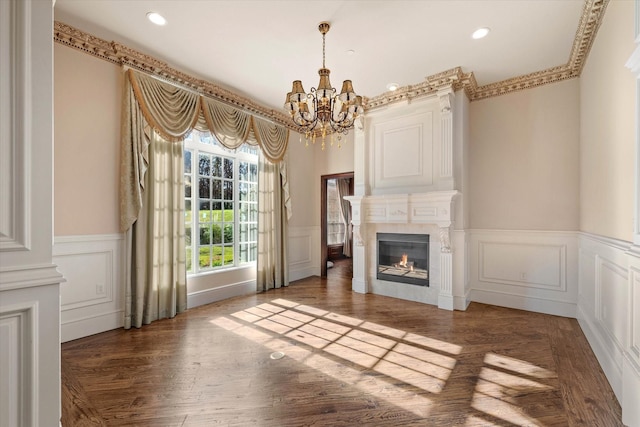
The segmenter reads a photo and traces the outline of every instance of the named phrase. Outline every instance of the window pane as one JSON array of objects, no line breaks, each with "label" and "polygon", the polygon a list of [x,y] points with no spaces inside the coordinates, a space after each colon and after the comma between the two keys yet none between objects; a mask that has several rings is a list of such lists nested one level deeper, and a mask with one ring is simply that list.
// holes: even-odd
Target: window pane
[{"label": "window pane", "polygon": [[199,213],[199,222],[202,223],[207,223],[211,221],[211,211],[200,210]]},{"label": "window pane", "polygon": [[213,176],[218,177],[222,177],[222,158],[217,156],[213,158]]},{"label": "window pane", "polygon": [[238,179],[242,181],[247,181],[249,177],[249,166],[248,162],[243,161],[239,161],[239,175]]},{"label": "window pane", "polygon": [[206,246],[204,247],[200,247],[199,250],[199,264],[200,268],[205,268],[210,266],[211,264],[211,251],[210,247]]},{"label": "window pane", "polygon": [[249,228],[248,224],[241,224],[238,226],[239,230],[239,241],[241,242],[245,242],[248,240],[249,234]]},{"label": "window pane", "polygon": [[257,204],[252,204],[249,206],[250,214],[250,219],[248,219],[252,222],[257,222],[258,218],[258,213]]},{"label": "window pane", "polygon": [[192,215],[191,204],[191,200],[185,200],[185,223],[191,223],[192,221]]},{"label": "window pane", "polygon": [[212,266],[216,267],[217,266],[221,266],[223,265],[222,254],[222,246],[213,246],[213,251]]},{"label": "window pane", "polygon": [[190,227],[185,227],[185,241],[186,245],[191,245],[191,227],[189,226]]},{"label": "window pane", "polygon": [[249,225],[250,229],[250,238],[249,240],[253,241],[257,241],[257,236],[258,232],[257,231],[257,224],[251,224]]},{"label": "window pane", "polygon": [[185,197],[190,198],[191,196],[191,186],[192,188],[191,181],[191,176],[189,175],[185,175],[184,179],[185,193]]},{"label": "window pane", "polygon": [[246,183],[239,183],[238,186],[238,192],[239,192],[238,196],[238,200],[243,201],[244,201],[248,200],[248,187]]},{"label": "window pane", "polygon": [[192,166],[190,165],[192,164],[191,160],[192,154],[190,150],[185,150],[184,153],[184,173],[189,174],[191,173]]},{"label": "window pane", "polygon": [[211,220],[211,213],[209,209],[209,202],[207,201],[205,202],[200,202],[199,221],[200,222],[210,222]]},{"label": "window pane", "polygon": [[250,174],[249,181],[253,182],[257,182],[257,164],[251,164],[250,167]]},{"label": "window pane", "polygon": [[224,227],[224,243],[233,243],[233,225],[231,224],[225,224]]},{"label": "window pane", "polygon": [[250,256],[249,260],[251,261],[255,261],[257,258],[257,244],[255,243],[253,243],[249,245],[250,248],[249,253],[250,251]]},{"label": "window pane", "polygon": [[223,221],[222,208],[222,203],[220,202],[215,202],[213,203],[212,204],[212,221],[217,222],[221,222]]},{"label": "window pane", "polygon": [[244,263],[248,262],[249,258],[248,249],[248,245],[246,244],[240,244],[239,247],[239,262]]},{"label": "window pane", "polygon": [[199,197],[203,199],[209,199],[210,197],[210,179],[205,177],[206,178],[199,178]]},{"label": "window pane", "polygon": [[210,133],[208,132],[199,132],[199,139],[201,143],[209,144],[209,145],[213,144],[213,139]]},{"label": "window pane", "polygon": [[212,199],[218,199],[218,200],[222,199],[222,183],[220,179],[212,179]]},{"label": "window pane", "polygon": [[233,265],[234,261],[233,246],[224,246],[224,265]]},{"label": "window pane", "polygon": [[210,242],[214,244],[218,244],[222,243],[222,230],[220,225],[218,224],[213,224],[212,227],[212,242]]},{"label": "window pane", "polygon": [[246,203],[239,203],[239,221],[246,222],[248,221],[249,217],[249,205]]},{"label": "window pane", "polygon": [[225,180],[223,184],[224,190],[224,199],[227,200],[233,200],[233,182],[231,181],[227,181]]},{"label": "window pane", "polygon": [[234,220],[234,210],[233,203],[231,202],[225,202],[224,205],[224,221],[227,222],[233,222]]},{"label": "window pane", "polygon": [[199,159],[199,174],[205,176],[209,176],[210,174],[211,167],[210,162],[210,156],[206,154],[200,154]]},{"label": "window pane", "polygon": [[256,202],[257,200],[257,184],[248,184],[249,188],[249,198],[248,200]]},{"label": "window pane", "polygon": [[231,159],[225,158],[224,161],[224,178],[231,179],[233,179],[233,160]]},{"label": "window pane", "polygon": [[206,245],[210,244],[210,228],[209,226],[205,224],[206,225],[202,225],[199,227],[200,241],[200,245]]}]

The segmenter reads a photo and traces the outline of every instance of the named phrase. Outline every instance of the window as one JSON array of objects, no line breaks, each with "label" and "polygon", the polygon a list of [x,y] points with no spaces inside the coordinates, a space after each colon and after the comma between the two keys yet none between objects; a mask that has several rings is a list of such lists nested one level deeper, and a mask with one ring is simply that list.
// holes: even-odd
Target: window
[{"label": "window", "polygon": [[341,200],[338,192],[336,179],[329,179],[327,182],[327,244],[330,245],[344,244],[345,225],[342,218],[341,207]]},{"label": "window", "polygon": [[257,237],[258,149],[246,144],[234,151],[225,148],[209,133],[194,131],[185,140],[184,166],[185,198],[185,214],[187,273],[196,274],[255,262],[257,258]]}]

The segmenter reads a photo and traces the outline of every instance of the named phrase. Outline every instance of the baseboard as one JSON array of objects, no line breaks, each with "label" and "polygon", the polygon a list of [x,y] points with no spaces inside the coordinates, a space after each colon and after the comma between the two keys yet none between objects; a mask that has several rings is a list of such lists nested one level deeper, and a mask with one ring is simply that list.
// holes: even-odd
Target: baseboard
[{"label": "baseboard", "polygon": [[104,313],[61,322],[61,342],[65,342],[123,327],[124,325],[124,314],[122,310],[118,310],[112,312]]},{"label": "baseboard", "polygon": [[235,283],[201,291],[194,292],[187,295],[187,308],[192,308],[208,304],[226,299],[249,294],[256,293],[257,287],[255,280],[250,280],[248,281]]},{"label": "baseboard", "polygon": [[302,279],[313,276],[320,276],[320,272],[318,267],[311,266],[308,267],[297,269],[290,267],[289,276],[290,283],[291,282]]},{"label": "baseboard", "polygon": [[438,300],[437,304],[438,308],[446,310],[453,311],[454,309],[454,299],[452,296],[444,295],[438,295]]},{"label": "baseboard", "polygon": [[619,348],[606,344],[595,326],[579,305],[578,307],[578,322],[588,342],[608,380],[619,402],[622,402],[622,375],[620,363],[616,362],[616,359],[622,359],[622,352]]},{"label": "baseboard", "polygon": [[470,296],[470,290],[467,290],[464,296],[454,296],[453,299],[453,306],[454,310],[465,311],[466,311],[471,301]]},{"label": "baseboard", "polygon": [[572,302],[565,302],[526,296],[476,289],[472,289],[470,293],[470,300],[476,302],[492,305],[502,306],[517,309],[572,318],[576,318],[576,304]]},{"label": "baseboard", "polygon": [[640,401],[640,369],[635,362],[625,356],[623,362],[623,378],[625,379],[623,382],[623,398],[621,402],[622,410],[622,420],[625,425],[630,426],[640,426],[640,405],[638,404]]}]

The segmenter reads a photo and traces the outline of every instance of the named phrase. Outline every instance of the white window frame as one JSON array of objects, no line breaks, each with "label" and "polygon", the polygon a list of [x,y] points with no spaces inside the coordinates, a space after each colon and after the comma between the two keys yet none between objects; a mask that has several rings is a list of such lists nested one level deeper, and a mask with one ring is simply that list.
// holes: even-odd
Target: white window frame
[{"label": "white window frame", "polygon": [[[186,272],[189,277],[209,274],[222,271],[228,271],[233,269],[250,267],[256,265],[256,260],[245,262],[240,262],[240,243],[255,244],[255,252],[257,260],[257,187],[258,183],[256,181],[256,219],[255,223],[256,229],[255,240],[240,241],[240,210],[239,183],[240,179],[239,168],[240,161],[256,165],[256,177],[257,173],[259,154],[255,155],[244,151],[240,148],[236,150],[229,150],[218,144],[208,144],[200,141],[200,138],[194,138],[190,136],[184,140],[184,151],[191,151],[191,174],[185,173],[185,177],[189,175],[191,180],[191,271]],[[199,263],[200,233],[200,219],[199,210],[200,206],[199,185],[199,158],[201,153],[229,158],[233,159],[233,208],[234,212],[233,225],[233,264],[202,268]],[[251,236],[250,226],[247,237]],[[222,189],[224,200],[224,185]],[[255,221],[248,221],[249,225]],[[224,233],[224,227],[220,232]],[[184,197],[186,202],[186,194]]]}]

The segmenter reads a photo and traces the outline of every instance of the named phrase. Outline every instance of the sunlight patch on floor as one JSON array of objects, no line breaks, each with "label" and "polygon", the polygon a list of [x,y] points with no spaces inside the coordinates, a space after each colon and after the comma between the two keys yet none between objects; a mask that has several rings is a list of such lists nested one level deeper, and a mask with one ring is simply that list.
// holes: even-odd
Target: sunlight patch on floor
[{"label": "sunlight patch on floor", "polygon": [[[462,351],[462,346],[328,311],[282,299],[276,300],[235,312],[231,316],[213,319],[211,323],[258,343],[273,351],[282,351],[288,357],[329,376],[423,417],[427,416],[435,403],[423,393],[436,395],[442,393]],[[507,422],[517,425],[538,426],[537,420],[526,413],[526,398],[528,394],[553,392],[555,388],[540,381],[557,379],[557,373],[522,360],[490,352],[485,355],[469,406],[482,413],[470,414],[465,421],[467,426],[494,426]],[[300,381],[311,381],[308,377]],[[491,423],[494,418],[499,424]]]},{"label": "sunlight patch on floor", "polygon": [[520,374],[542,379],[557,378],[557,374],[554,372],[524,361],[517,359],[492,353],[487,353],[484,359],[484,363],[512,371]]}]

